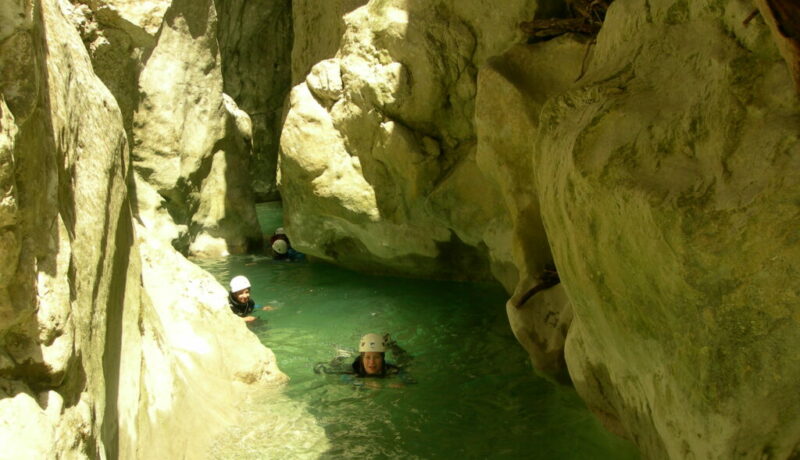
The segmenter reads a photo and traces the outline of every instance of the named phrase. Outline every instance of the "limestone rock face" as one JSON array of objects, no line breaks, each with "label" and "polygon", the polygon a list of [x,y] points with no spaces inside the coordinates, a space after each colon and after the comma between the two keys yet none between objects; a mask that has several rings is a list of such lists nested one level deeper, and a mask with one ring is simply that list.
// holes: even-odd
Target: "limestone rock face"
[{"label": "limestone rock face", "polygon": [[800,93],[800,4],[791,0],[756,0],[760,12],[765,21],[769,26],[775,40],[782,55],[786,61],[793,76],[798,93]]},{"label": "limestone rock face", "polygon": [[65,13],[79,32],[92,60],[95,73],[111,91],[120,107],[129,142],[132,143],[132,120],[139,103],[138,80],[144,57],[150,53],[155,45],[157,34],[166,10],[170,4],[170,0],[144,1],[122,0],[85,0],[64,6]]},{"label": "limestone rock face", "polygon": [[[212,3],[171,5],[170,1],[134,2],[123,0],[95,1],[86,0],[82,3],[63,4],[64,11],[78,30],[91,57],[95,72],[111,91],[120,106],[128,138],[135,151],[141,215],[151,228],[183,252],[198,256],[212,256],[259,248],[262,236],[255,219],[251,182],[239,172],[250,172],[259,159],[251,158],[254,129],[250,120],[223,91],[220,56],[216,34],[216,17]],[[203,33],[195,43],[193,36],[199,29]],[[160,26],[166,17],[168,23],[162,32]],[[162,168],[161,158],[171,166]],[[172,67],[184,69],[172,73]]]},{"label": "limestone rock face", "polygon": [[[294,88],[281,140],[281,186],[288,232],[294,245],[314,256],[359,268],[380,268],[424,275],[475,278],[486,277],[492,268],[497,273],[510,270],[510,233],[505,229],[507,214],[494,183],[486,181],[475,146],[475,130],[472,119],[476,89],[476,64],[485,57],[482,50],[508,48],[514,33],[488,38],[477,19],[479,2],[446,3],[371,2],[344,17],[347,25],[338,54],[313,66],[305,82]],[[518,1],[501,15],[509,23],[528,17],[533,7]],[[501,276],[512,287],[516,281],[514,270]],[[460,206],[465,200],[473,206]]]},{"label": "limestone rock face", "polygon": [[[124,283],[127,248],[120,240],[129,233],[131,221],[120,223],[118,218],[128,206],[124,180],[127,146],[119,112],[112,96],[93,74],[82,43],[56,2],[37,2],[29,34],[42,39],[31,41],[32,68],[36,69],[39,91],[10,111],[3,103],[3,197],[4,235],[0,252],[5,263],[0,285],[3,294],[0,298],[0,335],[2,339],[0,415],[4,453],[53,458],[55,451],[74,456],[93,451],[93,441],[101,439],[105,393],[103,359],[107,314],[104,306],[118,302],[113,289]],[[42,439],[24,431],[35,424],[41,431]],[[7,85],[2,90],[12,92],[15,86]],[[14,117],[14,110],[22,110],[23,116]]]},{"label": "limestone rock face", "polygon": [[256,219],[250,182],[240,177],[249,170],[249,157],[252,135],[250,121],[241,121],[247,115],[236,108],[232,100],[223,98],[220,58],[216,34],[216,16],[213,1],[202,2],[174,1],[168,9],[155,47],[149,56],[139,78],[140,102],[134,118],[133,135],[136,141],[133,151],[138,186],[147,196],[139,208],[142,218],[154,228],[169,228],[172,221],[178,226],[164,233],[176,247],[191,254],[212,256],[243,252],[258,246],[261,241],[261,232]]},{"label": "limestone rock face", "polygon": [[[800,191],[800,108],[792,79],[793,61],[762,18],[743,24],[754,4],[733,0],[636,0],[613,2],[596,42],[567,34],[531,45],[513,36],[519,22],[533,18],[532,1],[489,8],[480,2],[370,2],[345,16],[345,31],[335,55],[324,53],[297,72],[281,140],[281,184],[289,235],[295,244],[311,255],[362,269],[389,269],[409,274],[459,276],[466,260],[473,275],[488,269],[513,295],[507,307],[512,329],[539,369],[556,376],[566,368],[579,393],[609,429],[635,442],[647,458],[717,458],[798,456],[800,395],[793,389],[800,378],[800,361],[792,351],[800,340],[800,294],[793,279],[798,269],[798,195]],[[562,283],[517,304],[547,264],[556,264]]]},{"label": "limestone rock face", "polygon": [[291,55],[291,84],[295,85],[303,81],[310,70],[316,63],[335,56],[341,42],[341,38],[345,30],[344,15],[367,3],[367,0],[293,0],[291,5],[292,11],[292,19],[293,43]]},{"label": "limestone rock face", "polygon": [[29,117],[34,107],[39,89],[39,71],[33,51],[34,50],[32,30],[33,24],[33,5],[31,0],[0,4],[0,65],[0,84],[3,90],[5,103],[14,113],[15,118],[19,121],[23,121]]},{"label": "limestone rock face", "polygon": [[[223,428],[243,390],[284,382],[273,357],[227,308],[225,290],[208,275],[195,267],[137,220],[129,149],[123,116],[111,92],[95,74],[86,47],[73,23],[74,6],[62,0],[43,0],[22,4],[31,14],[3,42],[3,63],[20,61],[36,72],[24,77],[37,83],[26,87],[5,72],[0,101],[0,441],[2,458],[150,458],[155,450],[166,458],[202,456],[213,435]],[[248,348],[248,355],[232,355],[229,350]],[[209,425],[208,417],[222,423]]]},{"label": "limestone rock face", "polygon": [[[564,353],[565,342],[573,319],[573,312],[563,285],[557,284],[549,289],[538,292],[529,298],[525,297],[525,291],[519,292],[510,298],[506,305],[510,325],[517,339],[530,355],[533,364],[536,370],[565,383],[569,382],[569,378]],[[530,289],[536,287],[529,285],[534,283],[527,283]]]},{"label": "limestone rock face", "polygon": [[121,317],[115,319],[122,331],[135,331],[139,333],[123,333],[112,345],[120,345],[118,385],[114,390],[118,392],[119,458],[147,458],[153,452],[162,452],[168,457],[204,458],[216,434],[236,420],[236,407],[245,393],[251,393],[266,384],[272,386],[286,382],[287,378],[277,367],[273,353],[262,345],[257,337],[244,327],[241,319],[230,312],[227,301],[227,291],[210,275],[187,260],[170,246],[163,243],[145,227],[137,225],[135,246],[141,257],[130,264],[141,273],[141,288],[126,290],[126,297],[131,299],[134,307],[120,312]]},{"label": "limestone rock face", "polygon": [[800,395],[793,389],[800,378],[800,362],[793,350],[800,339],[800,293],[794,280],[800,258],[797,197],[800,192],[800,110],[790,75],[762,23],[741,24],[751,7],[737,2],[686,2],[665,0],[645,2],[615,2],[610,9],[582,84],[549,98],[541,109],[535,155],[536,184],[548,238],[575,316],[567,341],[566,359],[577,390],[610,427],[634,440],[649,458],[791,457],[799,452],[800,422],[794,416],[800,409]]},{"label": "limestone rock face", "polygon": [[291,86],[292,4],[291,0],[215,0],[219,21],[217,35],[219,40],[225,93],[230,95],[241,109],[248,113],[252,121],[252,144],[251,177],[257,201],[278,200],[276,184],[278,145],[284,104]]}]

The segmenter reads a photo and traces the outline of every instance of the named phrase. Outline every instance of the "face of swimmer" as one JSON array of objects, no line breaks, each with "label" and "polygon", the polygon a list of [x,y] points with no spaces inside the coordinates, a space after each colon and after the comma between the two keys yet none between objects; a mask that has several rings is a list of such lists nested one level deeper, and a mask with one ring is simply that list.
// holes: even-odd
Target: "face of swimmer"
[{"label": "face of swimmer", "polygon": [[243,303],[247,303],[250,299],[251,288],[246,288],[241,290],[234,293],[233,292],[234,297],[238,302]]},{"label": "face of swimmer", "polygon": [[369,375],[373,375],[380,374],[382,369],[383,363],[383,354],[380,352],[363,352],[362,357],[362,364],[365,372]]}]

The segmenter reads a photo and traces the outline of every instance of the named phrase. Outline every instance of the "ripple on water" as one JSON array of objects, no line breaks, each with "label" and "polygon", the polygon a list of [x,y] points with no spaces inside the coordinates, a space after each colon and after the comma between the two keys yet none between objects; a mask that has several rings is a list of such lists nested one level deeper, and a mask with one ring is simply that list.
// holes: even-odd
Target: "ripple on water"
[{"label": "ripple on water", "polygon": [[[292,378],[286,388],[275,396],[258,398],[244,406],[242,427],[233,428],[215,445],[215,458],[421,458],[632,459],[638,457],[632,446],[605,431],[571,389],[556,386],[535,376],[528,358],[511,333],[505,313],[506,294],[496,285],[439,282],[368,276],[320,263],[275,261],[265,256],[232,256],[224,259],[197,261],[225,285],[233,275],[246,274],[253,284],[253,296],[258,304],[273,304],[276,311],[255,313],[260,319],[250,328],[275,352],[280,368]],[[356,386],[335,376],[314,374],[312,369],[315,362],[331,360],[340,349],[353,349],[362,333],[389,332],[415,358],[409,369],[417,383],[394,388],[391,380]],[[259,206],[259,217],[274,226],[281,208]]]}]

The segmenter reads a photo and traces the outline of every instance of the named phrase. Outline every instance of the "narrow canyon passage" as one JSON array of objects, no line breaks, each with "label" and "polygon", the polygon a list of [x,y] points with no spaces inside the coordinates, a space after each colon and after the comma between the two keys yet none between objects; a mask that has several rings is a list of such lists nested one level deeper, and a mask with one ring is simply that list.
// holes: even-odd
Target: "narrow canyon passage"
[{"label": "narrow canyon passage", "polygon": [[[800,459],[800,284],[800,1],[791,0],[456,0],[15,0],[0,3],[0,341],[0,458],[216,458],[466,457],[495,458]],[[414,356],[412,385],[355,386],[311,370],[368,332],[390,333]],[[255,301],[279,306],[248,327],[228,307],[228,280],[239,272],[253,279]],[[279,224],[308,261],[289,265],[264,256],[265,237]],[[563,388],[536,375],[572,382]],[[281,199],[281,207],[255,204]]]},{"label": "narrow canyon passage", "polygon": [[[535,375],[527,354],[513,337],[504,310],[506,294],[498,285],[415,280],[364,275],[322,263],[276,261],[267,256],[248,255],[195,261],[225,285],[233,275],[245,274],[254,286],[253,295],[258,305],[272,304],[277,310],[256,312],[259,319],[250,327],[275,354],[280,367],[291,379],[282,396],[247,402],[242,421],[223,435],[213,450],[216,458],[330,458],[558,458],[637,459],[635,447],[605,431],[571,388],[557,386]],[[353,351],[361,334],[390,332],[399,345],[415,357],[406,371],[417,382],[396,387],[400,379],[361,381],[344,380],[338,375],[318,375],[313,372],[314,363],[331,360],[337,352]],[[268,204],[259,206],[259,216],[265,231],[279,224],[280,207]],[[306,411],[313,416],[314,424],[300,414]]]}]

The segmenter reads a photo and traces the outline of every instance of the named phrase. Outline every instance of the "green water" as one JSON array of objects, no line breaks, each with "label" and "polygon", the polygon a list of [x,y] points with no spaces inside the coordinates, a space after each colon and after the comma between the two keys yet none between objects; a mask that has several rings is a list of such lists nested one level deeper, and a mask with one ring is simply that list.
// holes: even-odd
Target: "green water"
[{"label": "green water", "polygon": [[[236,274],[245,274],[251,281],[256,304],[277,306],[277,310],[259,313],[251,328],[276,355],[280,369],[292,378],[282,393],[247,403],[242,426],[228,433],[213,455],[219,458],[416,458],[637,459],[633,446],[604,431],[572,389],[558,387],[534,375],[527,355],[512,336],[504,310],[505,292],[497,285],[425,281],[363,275],[321,263],[275,261],[265,256],[234,256],[219,260],[196,261],[225,284]],[[369,380],[375,387],[343,382],[338,376],[316,375],[312,369],[315,362],[329,361],[338,349],[355,347],[360,336],[366,332],[389,333],[415,358],[408,370],[418,383],[401,385],[397,379]],[[260,221],[267,234],[280,224],[280,208],[274,205],[259,206]]]}]

